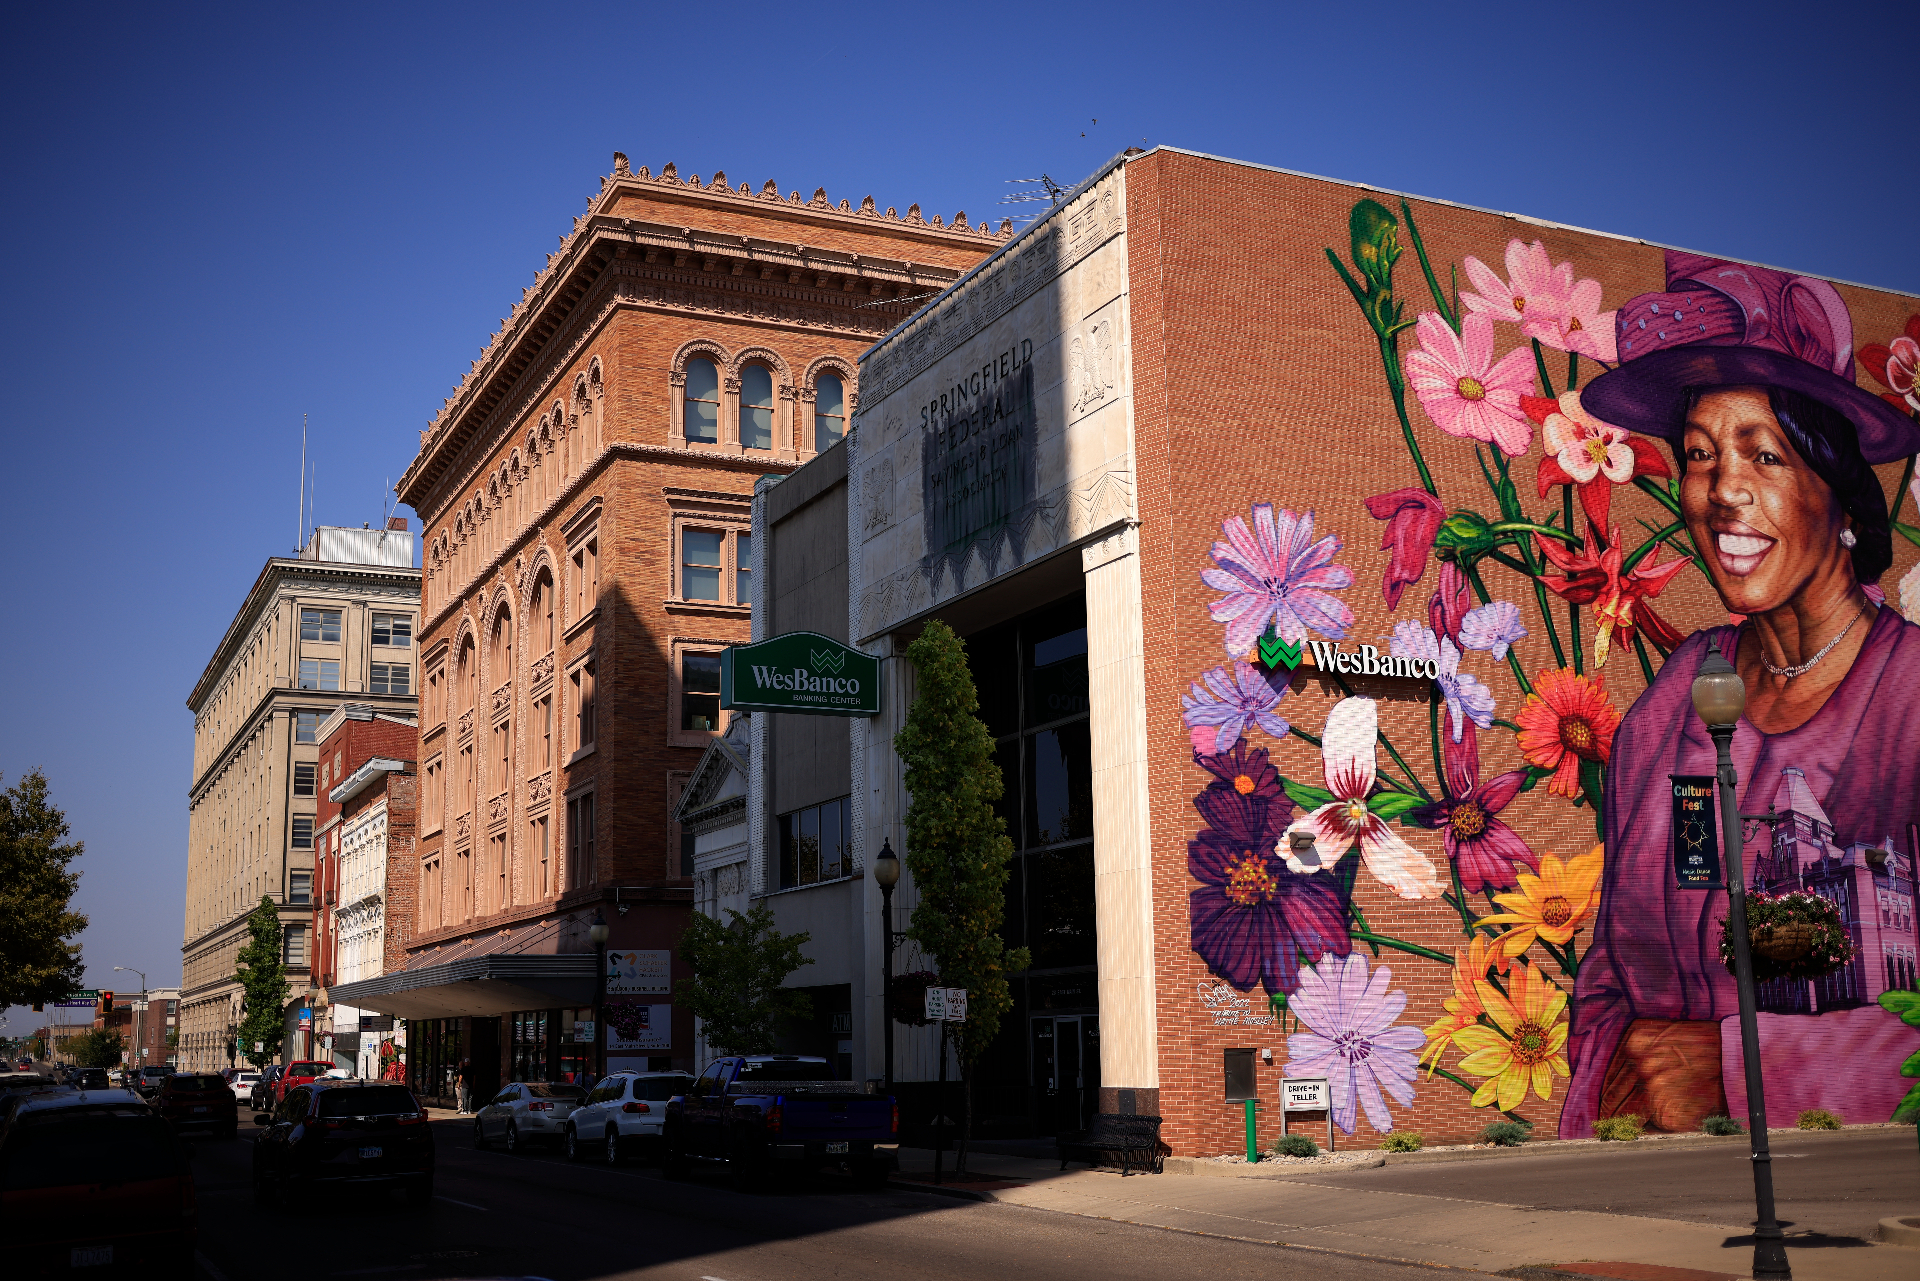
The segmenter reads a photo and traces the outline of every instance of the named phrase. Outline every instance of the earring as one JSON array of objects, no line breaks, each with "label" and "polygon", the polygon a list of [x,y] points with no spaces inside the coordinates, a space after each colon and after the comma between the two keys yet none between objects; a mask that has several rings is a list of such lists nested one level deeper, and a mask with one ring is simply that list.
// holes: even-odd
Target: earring
[{"label": "earring", "polygon": [[1839,540],[1842,546],[1850,549],[1856,546],[1857,538],[1851,527],[1842,530],[1839,536]]}]

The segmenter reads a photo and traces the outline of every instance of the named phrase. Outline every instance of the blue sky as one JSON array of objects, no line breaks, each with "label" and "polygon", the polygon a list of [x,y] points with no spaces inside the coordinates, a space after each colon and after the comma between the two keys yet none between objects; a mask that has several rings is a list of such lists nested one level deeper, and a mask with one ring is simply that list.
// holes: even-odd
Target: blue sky
[{"label": "blue sky", "polygon": [[261,7],[41,6],[13,11],[0,60],[5,466],[0,468],[0,540],[15,600],[0,628],[0,775],[42,766],[81,840],[89,983],[115,987],[114,964],[142,966],[156,985],[178,980],[191,722],[183,702],[265,557],[293,546],[301,415],[311,416],[321,523],[374,521],[422,428],[621,150],[640,163],[846,197],[998,219],[1007,179],[1049,174],[1068,186],[1126,145],[1164,143],[1920,293],[1912,92],[1920,9],[1910,4],[1073,5],[336,6],[294,14]]}]

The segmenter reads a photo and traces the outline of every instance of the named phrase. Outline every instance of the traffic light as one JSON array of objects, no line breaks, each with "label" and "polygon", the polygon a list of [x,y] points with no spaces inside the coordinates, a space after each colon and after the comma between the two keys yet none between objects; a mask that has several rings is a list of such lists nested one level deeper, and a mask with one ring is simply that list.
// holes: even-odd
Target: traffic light
[{"label": "traffic light", "polygon": [[114,992],[102,990],[100,994],[101,1006],[101,1012],[103,1015],[111,1013],[113,1008]]}]

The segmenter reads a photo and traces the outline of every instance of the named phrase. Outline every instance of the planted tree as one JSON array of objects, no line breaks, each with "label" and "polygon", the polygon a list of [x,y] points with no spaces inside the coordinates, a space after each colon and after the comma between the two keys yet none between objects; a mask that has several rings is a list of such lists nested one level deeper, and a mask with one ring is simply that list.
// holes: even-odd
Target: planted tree
[{"label": "planted tree", "polygon": [[239,1054],[257,1067],[268,1064],[279,1054],[285,1035],[285,1010],[291,993],[282,962],[282,929],[276,907],[265,894],[247,920],[249,942],[238,952],[236,979],[243,991],[243,1013],[239,1033]]},{"label": "planted tree", "polygon": [[793,972],[813,961],[801,953],[810,933],[782,934],[775,929],[771,909],[763,902],[744,914],[727,908],[728,923],[696,912],[680,942],[680,955],[694,969],[694,978],[679,987],[676,1001],[694,1012],[710,1045],[721,1054],[761,1054],[775,1051],[777,1022],[782,1016],[803,1017],[812,1008],[807,994],[782,985]]},{"label": "planted tree", "polygon": [[87,925],[87,917],[67,910],[81,874],[66,867],[84,851],[82,842],[65,840],[69,830],[63,812],[49,802],[49,787],[42,772],[33,770],[0,795],[0,1006],[45,1004],[65,997],[81,985],[83,965],[76,937]]},{"label": "planted tree", "polygon": [[907,768],[905,781],[911,797],[906,816],[906,862],[918,896],[906,934],[937,962],[943,984],[969,992],[967,1021],[947,1026],[960,1066],[963,1097],[962,1134],[956,1172],[965,1171],[975,1064],[997,1035],[1012,1001],[1007,973],[1026,969],[1031,961],[1026,948],[1008,948],[1000,935],[1013,846],[995,806],[1005,787],[993,754],[993,739],[978,714],[978,698],[961,639],[944,622],[935,621],[907,648],[917,672],[917,695],[893,744]]},{"label": "planted tree", "polygon": [[70,1039],[66,1047],[75,1064],[81,1067],[107,1067],[119,1065],[125,1045],[122,1035],[116,1031],[97,1028]]}]

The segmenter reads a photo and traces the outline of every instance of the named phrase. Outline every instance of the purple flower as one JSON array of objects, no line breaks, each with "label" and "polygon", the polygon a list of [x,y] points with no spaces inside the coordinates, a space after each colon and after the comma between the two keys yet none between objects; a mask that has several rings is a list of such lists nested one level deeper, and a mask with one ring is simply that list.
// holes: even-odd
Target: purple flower
[{"label": "purple flower", "polygon": [[1364,499],[1372,517],[1388,522],[1381,546],[1392,553],[1384,579],[1383,594],[1388,611],[1396,609],[1404,589],[1420,580],[1424,573],[1435,536],[1447,512],[1438,499],[1418,487],[1408,487]]},{"label": "purple flower", "polygon": [[1209,788],[1229,788],[1243,795],[1259,795],[1269,799],[1285,797],[1278,774],[1269,761],[1269,751],[1264,748],[1250,748],[1243,742],[1234,743],[1231,751],[1219,754],[1195,752],[1195,763],[1213,775],[1215,780]]},{"label": "purple flower", "polygon": [[1215,541],[1210,553],[1215,566],[1201,573],[1204,584],[1229,594],[1208,606],[1213,620],[1227,624],[1225,640],[1227,651],[1237,657],[1249,655],[1271,622],[1279,638],[1293,644],[1303,641],[1311,628],[1334,640],[1344,640],[1354,620],[1351,608],[1328,592],[1353,585],[1352,570],[1330,563],[1343,544],[1334,534],[1314,542],[1312,512],[1298,515],[1265,502],[1252,506],[1253,526],[1237,515],[1222,523],[1226,541]]},{"label": "purple flower", "polygon": [[1189,842],[1189,873],[1203,884],[1190,893],[1190,945],[1214,974],[1243,992],[1261,984],[1268,993],[1292,993],[1299,985],[1302,964],[1327,955],[1345,956],[1351,949],[1346,901],[1332,873],[1297,874],[1289,871],[1273,846],[1285,820],[1276,821],[1277,805],[1257,821],[1249,810],[1240,812],[1251,822],[1258,821],[1257,843],[1234,839],[1244,833],[1207,828]]},{"label": "purple flower", "polygon": [[1183,715],[1196,753],[1221,755],[1230,751],[1250,719],[1274,739],[1284,739],[1290,730],[1289,722],[1274,712],[1287,686],[1276,689],[1259,670],[1247,663],[1235,661],[1230,672],[1226,666],[1211,669],[1182,696]]},{"label": "purple flower", "polygon": [[1459,640],[1465,649],[1490,652],[1496,660],[1504,660],[1509,646],[1529,633],[1522,622],[1519,609],[1512,602],[1494,601],[1467,612],[1460,623]]},{"label": "purple flower", "polygon": [[1456,727],[1456,740],[1442,740],[1445,775],[1442,800],[1409,812],[1409,819],[1425,828],[1442,830],[1446,854],[1453,860],[1467,894],[1515,888],[1517,864],[1538,871],[1539,857],[1518,834],[1496,816],[1518,795],[1526,772],[1513,770],[1482,782],[1476,731],[1471,723]]},{"label": "purple flower", "polygon": [[1395,626],[1390,652],[1395,656],[1437,660],[1440,674],[1436,682],[1444,696],[1453,726],[1454,741],[1458,742],[1463,722],[1469,719],[1483,729],[1491,725],[1495,704],[1493,692],[1473,675],[1459,671],[1461,654],[1451,639],[1436,635],[1432,629],[1410,621],[1403,621]]},{"label": "purple flower", "polygon": [[1355,1132],[1357,1104],[1376,1133],[1391,1133],[1393,1124],[1382,1090],[1404,1106],[1412,1105],[1418,1064],[1414,1053],[1425,1045],[1425,1034],[1417,1027],[1393,1025],[1408,1003],[1406,993],[1387,991],[1392,971],[1384,964],[1369,978],[1367,960],[1351,953],[1328,958],[1300,972],[1298,990],[1289,997],[1287,1007],[1310,1031],[1289,1035],[1286,1076],[1325,1077],[1330,1081],[1334,1121],[1347,1135]]}]

